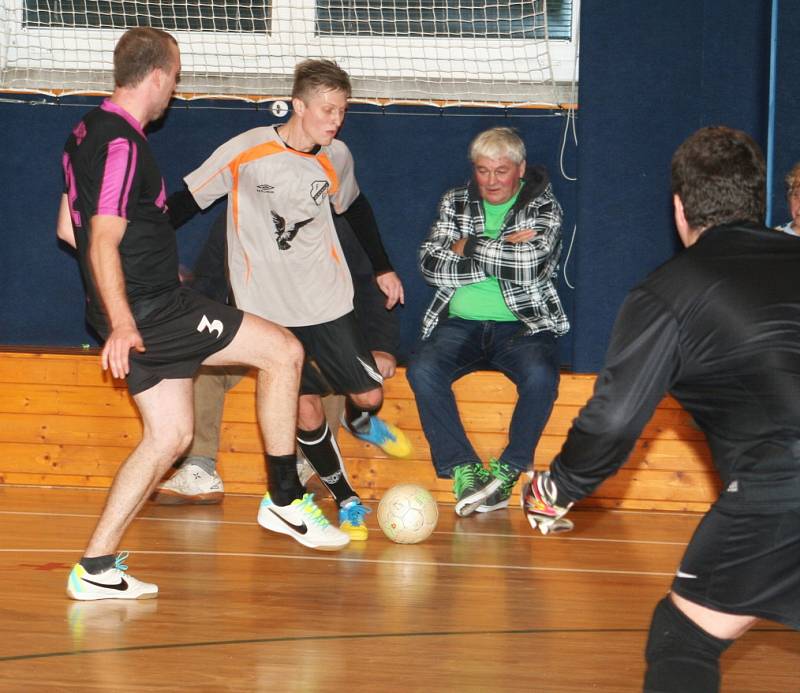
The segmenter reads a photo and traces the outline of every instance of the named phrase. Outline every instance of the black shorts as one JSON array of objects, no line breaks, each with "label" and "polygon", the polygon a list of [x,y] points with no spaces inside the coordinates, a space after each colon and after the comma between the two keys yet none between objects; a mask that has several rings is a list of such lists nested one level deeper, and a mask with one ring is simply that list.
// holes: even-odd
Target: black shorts
[{"label": "black shorts", "polygon": [[306,353],[299,394],[317,394],[323,396],[330,394],[360,394],[382,386],[383,380],[359,328],[353,311],[335,320],[317,325],[289,328],[302,344]]},{"label": "black shorts", "polygon": [[755,616],[775,621],[800,630],[800,508],[771,514],[739,511],[714,506],[702,520],[690,542],[671,589],[678,595],[712,609],[734,614]]},{"label": "black shorts", "polygon": [[141,353],[134,350],[130,352],[130,371],[127,377],[127,384],[130,394],[135,395],[154,386],[164,379],[191,378],[206,358],[226,347],[236,335],[243,319],[243,312],[230,306],[216,302],[190,289],[182,287],[153,303],[144,316],[137,316],[137,327],[147,350]]}]

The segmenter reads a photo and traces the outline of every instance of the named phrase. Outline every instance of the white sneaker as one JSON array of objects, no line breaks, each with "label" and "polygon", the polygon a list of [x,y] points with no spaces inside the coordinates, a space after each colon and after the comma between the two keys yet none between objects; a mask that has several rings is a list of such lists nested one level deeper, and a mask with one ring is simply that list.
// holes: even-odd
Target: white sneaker
[{"label": "white sneaker", "polygon": [[224,496],[224,488],[222,480],[216,472],[209,474],[202,468],[190,462],[186,462],[167,481],[160,483],[151,497],[152,502],[165,505],[192,504],[216,504],[221,502]]},{"label": "white sneaker", "polygon": [[98,574],[89,573],[80,563],[75,564],[69,576],[66,592],[69,597],[73,599],[83,601],[107,599],[152,599],[158,596],[158,585],[143,582],[126,573],[127,567],[124,563],[128,556],[128,552],[122,552],[117,557],[113,567]]},{"label": "white sneaker", "polygon": [[266,529],[290,536],[306,547],[323,550],[339,550],[350,542],[349,536],[331,524],[313,500],[313,494],[306,493],[302,499],[297,499],[287,506],[279,506],[273,503],[268,492],[261,501],[257,518],[258,524]]}]

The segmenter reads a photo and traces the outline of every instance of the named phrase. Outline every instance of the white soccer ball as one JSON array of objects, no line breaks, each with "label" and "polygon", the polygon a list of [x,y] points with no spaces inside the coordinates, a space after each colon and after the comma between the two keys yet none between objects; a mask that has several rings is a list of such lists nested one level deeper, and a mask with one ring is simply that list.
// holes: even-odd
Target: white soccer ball
[{"label": "white soccer ball", "polygon": [[435,528],[438,520],[438,507],[432,495],[424,488],[415,484],[403,484],[392,487],[385,493],[379,504],[377,512],[378,523],[385,535],[394,542],[402,544],[416,544],[428,538]]}]

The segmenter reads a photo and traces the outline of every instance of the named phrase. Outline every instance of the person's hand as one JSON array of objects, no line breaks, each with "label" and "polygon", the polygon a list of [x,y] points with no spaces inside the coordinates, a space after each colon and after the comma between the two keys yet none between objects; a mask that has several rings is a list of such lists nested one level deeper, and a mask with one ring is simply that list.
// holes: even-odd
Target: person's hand
[{"label": "person's hand", "polygon": [[376,276],[376,281],[380,289],[387,297],[385,307],[390,310],[399,303],[404,305],[404,291],[402,283],[399,277],[394,271],[382,273]]},{"label": "person's hand", "polygon": [[132,348],[141,353],[145,351],[143,341],[135,325],[125,325],[113,329],[105,343],[101,352],[101,362],[103,370],[110,369],[113,377],[123,379],[130,371],[129,362],[129,353]]},{"label": "person's hand", "polygon": [[503,242],[518,243],[526,242],[533,239],[538,233],[531,229],[522,229],[503,237]]},{"label": "person's hand", "polygon": [[384,380],[391,378],[395,375],[396,365],[396,360],[394,356],[387,352],[377,350],[373,350],[371,353]]},{"label": "person's hand", "polygon": [[451,252],[463,257],[464,255],[464,248],[468,239],[466,237],[456,241],[452,244],[450,248]]}]

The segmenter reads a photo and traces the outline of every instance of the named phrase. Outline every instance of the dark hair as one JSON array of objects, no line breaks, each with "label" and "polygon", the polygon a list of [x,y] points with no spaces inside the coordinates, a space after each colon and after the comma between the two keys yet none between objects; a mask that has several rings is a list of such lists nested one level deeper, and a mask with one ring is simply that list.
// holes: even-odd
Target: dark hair
[{"label": "dark hair", "polygon": [[671,167],[671,192],[678,195],[683,203],[686,220],[691,228],[697,230],[735,221],[747,221],[763,223],[765,208],[765,162],[760,148],[752,138],[743,132],[723,126],[714,126],[700,129],[683,142],[673,155]]},{"label": "dark hair", "polygon": [[170,49],[170,44],[177,46],[176,40],[167,32],[151,27],[136,27],[125,32],[116,45],[114,52],[114,78],[116,87],[135,87],[154,69],[159,68],[165,71],[173,65],[173,55]]},{"label": "dark hair", "polygon": [[351,92],[351,86],[348,74],[333,61],[324,59],[307,59],[297,64],[294,71],[294,78],[291,98],[298,98],[305,100],[311,93],[320,89],[329,90],[339,90],[344,92],[349,99]]}]

